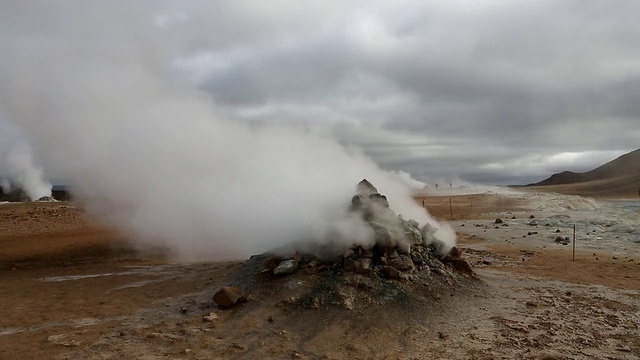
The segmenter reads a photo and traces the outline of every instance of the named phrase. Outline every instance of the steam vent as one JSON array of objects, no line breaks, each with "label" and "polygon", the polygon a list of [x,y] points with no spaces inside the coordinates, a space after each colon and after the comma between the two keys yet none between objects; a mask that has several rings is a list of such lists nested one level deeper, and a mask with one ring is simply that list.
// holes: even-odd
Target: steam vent
[{"label": "steam vent", "polygon": [[246,289],[250,287],[258,293],[265,291],[271,292],[277,289],[288,295],[284,302],[314,309],[340,305],[350,310],[358,306],[382,304],[411,297],[416,287],[428,295],[439,298],[438,294],[457,286],[456,283],[472,281],[476,277],[467,262],[460,258],[460,251],[456,248],[450,248],[434,236],[437,230],[429,224],[421,225],[414,220],[405,220],[391,209],[385,195],[379,193],[374,185],[365,179],[357,185],[357,193],[351,198],[350,211],[360,216],[371,229],[376,241],[370,246],[354,245],[338,256],[320,257],[311,254],[295,253],[288,257],[280,257],[267,254],[253,256],[245,265],[256,276],[250,281],[237,285]]}]

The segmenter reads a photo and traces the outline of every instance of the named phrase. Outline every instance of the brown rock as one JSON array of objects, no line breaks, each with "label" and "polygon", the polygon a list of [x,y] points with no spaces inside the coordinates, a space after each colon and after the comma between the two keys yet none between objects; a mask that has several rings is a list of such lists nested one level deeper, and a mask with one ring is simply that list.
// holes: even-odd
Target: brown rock
[{"label": "brown rock", "polygon": [[391,278],[398,278],[400,274],[400,271],[392,266],[384,265],[385,266],[381,266],[380,269],[384,274]]},{"label": "brown rock", "polygon": [[388,263],[392,266],[401,271],[407,271],[414,270],[414,265],[412,260],[411,257],[404,255],[400,255],[396,258],[393,259]]},{"label": "brown rock", "polygon": [[446,261],[450,263],[453,268],[460,273],[467,275],[473,275],[473,271],[470,266],[465,260],[457,258],[451,259],[453,258],[451,258]]},{"label": "brown rock", "polygon": [[461,254],[462,254],[462,250],[461,249],[454,246],[450,251],[448,255],[453,258],[460,258]]},{"label": "brown rock", "polygon": [[214,294],[213,299],[218,305],[220,307],[230,307],[235,305],[238,301],[240,299],[244,296],[244,292],[236,286],[230,286],[228,287],[224,287]]}]

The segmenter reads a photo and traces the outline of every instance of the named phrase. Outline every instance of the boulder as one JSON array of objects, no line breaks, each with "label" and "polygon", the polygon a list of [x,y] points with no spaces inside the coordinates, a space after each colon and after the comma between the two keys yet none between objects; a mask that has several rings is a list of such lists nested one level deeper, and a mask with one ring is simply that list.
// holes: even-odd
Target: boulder
[{"label": "boulder", "polygon": [[230,307],[234,306],[238,301],[240,299],[244,296],[244,292],[236,286],[227,286],[229,287],[224,287],[214,294],[213,299],[219,307],[224,307],[222,308]]},{"label": "boulder", "polygon": [[281,262],[280,263],[273,271],[274,275],[283,275],[290,274],[296,271],[298,267],[298,261],[294,259],[290,259],[292,260],[285,260]]},{"label": "boulder", "polygon": [[503,220],[499,218],[498,218],[493,222],[496,224],[502,224],[503,222]]}]

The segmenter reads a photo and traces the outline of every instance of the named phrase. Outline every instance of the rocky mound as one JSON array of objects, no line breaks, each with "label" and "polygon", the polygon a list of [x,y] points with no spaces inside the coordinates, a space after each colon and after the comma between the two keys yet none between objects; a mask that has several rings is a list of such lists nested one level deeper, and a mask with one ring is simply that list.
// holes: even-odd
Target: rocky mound
[{"label": "rocky mound", "polygon": [[[461,253],[456,247],[451,248],[434,236],[437,230],[431,224],[420,225],[417,221],[404,219],[389,208],[389,202],[366,178],[357,185],[357,194],[351,199],[350,212],[361,217],[370,228],[376,241],[368,245],[354,245],[338,256],[321,257],[310,254],[295,253],[285,257],[266,254],[252,257],[247,264],[247,268],[256,275],[254,279],[264,285],[287,278],[300,285],[296,295],[283,300],[288,303],[296,303],[311,308],[340,304],[350,310],[358,303],[367,304],[381,304],[401,297],[409,297],[411,284],[419,284],[438,294],[438,288],[453,286],[460,278],[475,278],[474,274],[467,262],[460,257]],[[244,289],[250,291],[256,282],[249,280]],[[225,302],[216,302],[222,307],[232,306],[226,297]],[[237,296],[239,302],[244,296]],[[217,299],[222,298],[218,292]]]}]

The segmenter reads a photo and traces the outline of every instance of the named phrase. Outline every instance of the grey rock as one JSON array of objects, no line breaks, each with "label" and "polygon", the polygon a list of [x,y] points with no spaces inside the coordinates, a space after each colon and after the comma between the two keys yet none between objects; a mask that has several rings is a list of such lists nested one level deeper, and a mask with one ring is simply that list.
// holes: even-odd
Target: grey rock
[{"label": "grey rock", "polygon": [[437,231],[434,227],[427,223],[422,227],[420,231],[422,238],[422,245],[426,247],[430,245],[436,241],[434,234]]},{"label": "grey rock", "polygon": [[[413,225],[410,221],[406,221],[402,220],[402,223],[404,231],[404,235],[407,240],[412,244],[422,244],[422,236],[418,227]],[[418,223],[414,221],[413,221],[416,225]]]},{"label": "grey rock", "polygon": [[377,188],[366,179],[364,179],[358,183],[357,188],[357,192],[362,195],[366,197],[368,197],[372,194],[378,193],[378,192]]},{"label": "grey rock", "polygon": [[376,244],[380,247],[383,253],[389,253],[393,251],[396,247],[397,243],[391,232],[384,226],[380,224],[375,222],[371,222],[370,224],[374,231]]},{"label": "grey rock", "polygon": [[273,271],[274,275],[283,275],[290,274],[296,271],[298,267],[298,261],[294,259],[290,259],[292,260],[285,260],[281,262],[280,263]]},{"label": "grey rock", "polygon": [[414,263],[419,265],[423,263],[424,262],[424,258],[423,257],[419,252],[415,251],[411,253],[411,258]]}]

